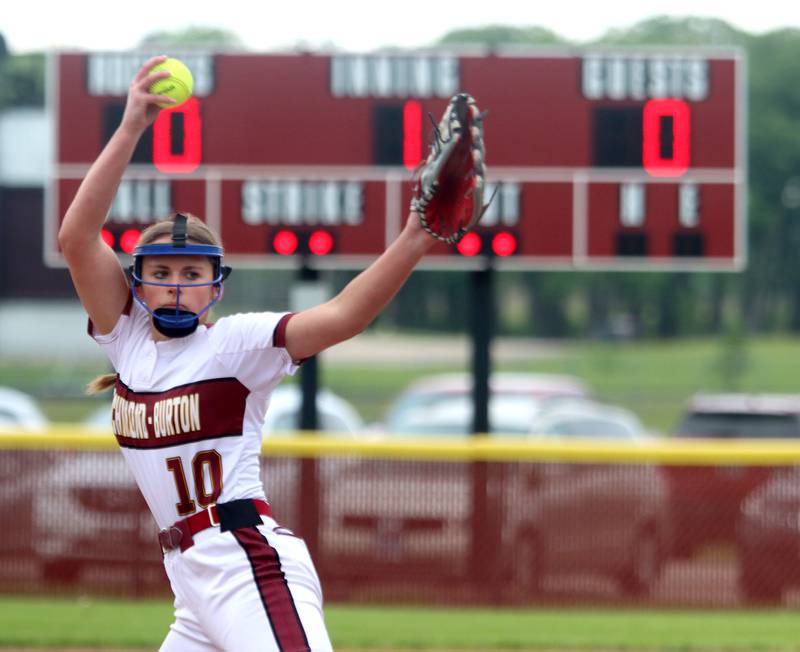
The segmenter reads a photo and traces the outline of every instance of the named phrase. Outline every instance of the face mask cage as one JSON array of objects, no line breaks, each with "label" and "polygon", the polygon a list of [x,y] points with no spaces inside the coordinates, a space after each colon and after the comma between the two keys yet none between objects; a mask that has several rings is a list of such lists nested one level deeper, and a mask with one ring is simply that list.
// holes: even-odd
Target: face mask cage
[{"label": "face mask cage", "polygon": [[[173,229],[172,242],[137,246],[134,252],[134,263],[130,270],[131,276],[131,290],[133,299],[149,313],[157,330],[168,337],[184,337],[194,332],[198,326],[200,317],[210,310],[220,299],[223,291],[222,284],[231,272],[231,268],[222,265],[222,248],[216,245],[190,244],[186,243],[186,217],[178,213]],[[209,282],[191,283],[167,283],[142,279],[142,268],[144,256],[170,255],[203,256],[211,259],[213,266],[213,280]],[[159,308],[152,311],[136,293],[136,286],[149,285],[163,287],[172,287],[176,289],[175,308]],[[217,291],[211,302],[198,314],[179,308],[181,289],[214,286]]]}]

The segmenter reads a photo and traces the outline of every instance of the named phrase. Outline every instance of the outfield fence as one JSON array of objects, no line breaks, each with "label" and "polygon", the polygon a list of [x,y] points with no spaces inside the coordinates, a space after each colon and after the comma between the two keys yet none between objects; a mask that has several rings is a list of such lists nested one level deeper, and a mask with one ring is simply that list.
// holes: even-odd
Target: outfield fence
[{"label": "outfield fence", "polygon": [[[358,440],[299,433],[264,440],[261,474],[277,520],[307,540],[329,600],[452,604],[625,605],[728,607],[800,603],[800,444],[784,440],[616,442],[531,440],[477,437],[466,440]],[[71,593],[124,596],[166,595],[170,592],[161,563],[157,529],[110,434],[90,434],[75,428],[54,428],[44,433],[0,432],[0,592],[36,594]]]}]

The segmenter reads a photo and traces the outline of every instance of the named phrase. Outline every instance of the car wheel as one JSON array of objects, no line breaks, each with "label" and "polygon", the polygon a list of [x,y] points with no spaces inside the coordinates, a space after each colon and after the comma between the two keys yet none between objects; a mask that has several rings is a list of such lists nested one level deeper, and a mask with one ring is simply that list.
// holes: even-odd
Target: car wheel
[{"label": "car wheel", "polygon": [[541,591],[544,568],[543,551],[539,542],[534,536],[518,539],[515,554],[515,563],[513,571],[513,584],[517,596],[521,599],[527,599]]},{"label": "car wheel", "polygon": [[770,571],[763,558],[753,558],[742,554],[739,571],[739,582],[740,590],[745,598],[750,602],[759,603],[780,603],[783,597],[784,588],[778,572]]},{"label": "car wheel", "polygon": [[634,542],[627,567],[624,570],[620,577],[620,585],[625,592],[632,595],[642,595],[650,592],[658,578],[661,568],[661,549],[657,535],[653,530],[647,529],[640,532]]}]

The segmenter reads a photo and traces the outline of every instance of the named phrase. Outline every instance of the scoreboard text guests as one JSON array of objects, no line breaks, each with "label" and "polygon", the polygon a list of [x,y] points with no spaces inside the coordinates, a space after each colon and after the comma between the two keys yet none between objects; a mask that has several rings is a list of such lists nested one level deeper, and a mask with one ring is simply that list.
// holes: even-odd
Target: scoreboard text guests
[{"label": "scoreboard text guests", "polygon": [[[411,174],[426,154],[431,128],[428,113],[438,120],[450,96],[461,90],[469,91],[488,114],[485,130],[490,191],[497,195],[474,239],[460,248],[438,244],[425,265],[447,268],[477,265],[482,256],[491,255],[500,269],[739,269],[745,264],[745,159],[743,63],[738,51],[706,50],[601,50],[463,55],[439,51],[384,54],[291,55],[170,53],[185,60],[195,75],[195,97],[180,108],[163,111],[140,142],[110,211],[105,238],[120,251],[130,247],[139,229],[177,209],[197,213],[219,230],[233,262],[263,267],[297,266],[301,257],[315,267],[362,268],[375,258],[402,228],[411,195]],[[48,199],[45,260],[54,265],[63,265],[54,234],[84,174],[120,121],[130,79],[147,54],[129,52],[108,54],[54,54],[50,64],[50,94],[56,133],[55,161]]]}]

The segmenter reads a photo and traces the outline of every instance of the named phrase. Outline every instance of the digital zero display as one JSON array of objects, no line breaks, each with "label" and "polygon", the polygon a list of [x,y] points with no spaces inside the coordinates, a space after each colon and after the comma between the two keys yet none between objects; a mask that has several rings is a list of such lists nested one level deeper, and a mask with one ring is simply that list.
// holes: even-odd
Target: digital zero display
[{"label": "digital zero display", "polygon": [[[220,231],[232,263],[257,267],[364,268],[397,236],[407,215],[414,170],[426,155],[433,125],[454,93],[467,90],[488,113],[485,128],[489,190],[494,199],[474,237],[456,246],[436,245],[422,267],[457,268],[481,265],[488,255],[499,269],[739,270],[746,263],[744,89],[742,58],[738,50],[574,50],[476,56],[437,51],[383,54],[237,54],[175,53],[195,74],[195,97],[180,107],[162,112],[140,141],[113,203],[103,237],[119,251],[129,251],[141,229],[175,210],[194,212]],[[58,225],[86,172],[120,122],[130,81],[148,53],[55,53],[49,64],[49,92],[56,137],[55,157],[47,199],[45,259],[49,265],[63,266],[56,240]]]}]

